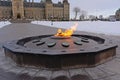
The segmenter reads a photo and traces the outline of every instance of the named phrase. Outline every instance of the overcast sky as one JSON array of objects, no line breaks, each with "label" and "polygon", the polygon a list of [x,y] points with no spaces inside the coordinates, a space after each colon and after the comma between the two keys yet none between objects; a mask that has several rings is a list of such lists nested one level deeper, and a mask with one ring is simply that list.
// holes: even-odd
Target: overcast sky
[{"label": "overcast sky", "polygon": [[[117,9],[120,8],[120,0],[68,0],[70,4],[70,9],[71,15],[69,16],[73,17],[74,16],[73,9],[74,7],[78,7],[82,9],[83,10],[87,11],[88,15],[92,14],[97,15],[102,15],[106,16],[114,14]],[[61,0],[51,0],[56,3],[59,1],[63,1]],[[38,1],[42,1],[40,0],[35,0]]]}]

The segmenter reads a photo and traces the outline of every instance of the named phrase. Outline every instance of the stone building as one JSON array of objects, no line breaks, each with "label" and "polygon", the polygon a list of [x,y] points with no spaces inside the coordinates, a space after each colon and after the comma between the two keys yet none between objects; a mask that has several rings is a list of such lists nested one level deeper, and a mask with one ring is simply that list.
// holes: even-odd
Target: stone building
[{"label": "stone building", "polygon": [[120,9],[118,9],[115,14],[116,18],[116,20],[119,20],[120,22]]},{"label": "stone building", "polygon": [[32,0],[27,1],[29,0],[0,0],[0,19],[10,19],[8,18],[17,19],[35,19],[39,20],[37,19],[42,20],[69,20],[69,4],[68,0],[63,0],[63,2],[53,3],[52,0],[42,0],[39,2],[34,2],[34,0],[30,1]]}]

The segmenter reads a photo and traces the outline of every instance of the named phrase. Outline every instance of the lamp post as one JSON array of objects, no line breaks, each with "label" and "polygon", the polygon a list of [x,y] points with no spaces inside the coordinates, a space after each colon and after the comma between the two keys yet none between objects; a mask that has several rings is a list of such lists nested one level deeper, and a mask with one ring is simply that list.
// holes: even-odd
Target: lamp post
[{"label": "lamp post", "polygon": [[36,19],[37,21],[37,25],[38,23],[38,19]]},{"label": "lamp post", "polygon": [[51,25],[53,25],[53,16],[51,16]]},{"label": "lamp post", "polygon": [[64,18],[62,15],[62,20],[63,22]]}]

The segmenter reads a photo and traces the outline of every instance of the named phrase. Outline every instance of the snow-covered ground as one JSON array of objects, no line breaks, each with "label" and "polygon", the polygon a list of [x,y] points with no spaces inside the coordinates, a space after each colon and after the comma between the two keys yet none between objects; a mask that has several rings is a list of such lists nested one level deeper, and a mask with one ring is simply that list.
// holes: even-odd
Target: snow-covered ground
[{"label": "snow-covered ground", "polygon": [[7,25],[12,24],[8,21],[1,21],[0,24],[0,28],[1,28]]},{"label": "snow-covered ground", "polygon": [[[95,33],[98,33],[110,35],[119,35],[120,37],[120,21],[113,22],[101,21],[79,21],[78,24],[79,24],[77,28],[77,31],[83,31]],[[53,22],[53,23],[50,21],[35,21],[31,22],[32,24],[45,25],[53,27],[62,28],[66,28],[64,29],[69,28],[73,25],[74,25],[75,22],[71,21],[65,22]]]}]

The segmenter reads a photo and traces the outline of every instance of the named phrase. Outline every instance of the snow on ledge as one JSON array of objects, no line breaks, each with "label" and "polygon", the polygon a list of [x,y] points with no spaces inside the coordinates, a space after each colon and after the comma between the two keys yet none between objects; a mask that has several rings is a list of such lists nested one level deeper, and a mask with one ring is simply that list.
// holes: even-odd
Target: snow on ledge
[{"label": "snow on ledge", "polygon": [[0,28],[1,28],[10,24],[12,23],[8,21],[1,21],[0,24]]},{"label": "snow on ledge", "polygon": [[[78,24],[77,31],[82,31],[96,33],[110,35],[119,35],[120,37],[120,21],[113,22],[103,21],[77,21],[79,25]],[[66,28],[64,29],[69,28],[73,25],[74,25],[75,21],[70,21],[62,22],[58,22],[44,21],[34,21],[30,23],[34,24],[43,25],[54,27],[61,28]]]}]

